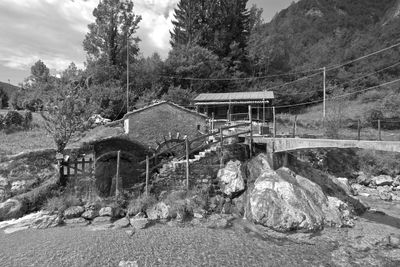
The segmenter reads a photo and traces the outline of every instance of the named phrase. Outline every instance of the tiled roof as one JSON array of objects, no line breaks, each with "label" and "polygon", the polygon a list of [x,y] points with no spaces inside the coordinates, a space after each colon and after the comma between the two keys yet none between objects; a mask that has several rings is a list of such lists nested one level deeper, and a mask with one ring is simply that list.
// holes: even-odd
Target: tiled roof
[{"label": "tiled roof", "polygon": [[145,107],[126,113],[122,120],[124,120],[128,117],[135,114],[140,112],[151,108],[157,106],[164,104],[168,104],[184,111],[199,116],[206,118],[209,118],[205,115],[190,109],[188,109],[177,104],[167,101],[161,101],[154,104],[149,105]]},{"label": "tiled roof", "polygon": [[274,93],[271,91],[259,91],[257,92],[243,92],[221,93],[204,93],[197,96],[194,100],[194,102],[215,101],[228,101],[226,102],[233,101],[254,100],[274,99]]}]

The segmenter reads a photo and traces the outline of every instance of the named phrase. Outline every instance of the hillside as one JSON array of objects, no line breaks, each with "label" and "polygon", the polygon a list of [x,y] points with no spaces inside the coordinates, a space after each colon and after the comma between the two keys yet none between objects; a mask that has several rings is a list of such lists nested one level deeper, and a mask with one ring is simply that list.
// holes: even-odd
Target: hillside
[{"label": "hillside", "polygon": [[328,96],[340,92],[353,92],[399,78],[400,68],[399,60],[400,56],[399,46],[357,62],[329,70],[333,66],[356,59],[360,57],[398,43],[400,39],[400,0],[394,0],[301,0],[277,14],[271,22],[262,24],[254,30],[250,38],[248,51],[254,66],[253,73],[260,75],[278,75],[286,73],[301,72],[295,75],[278,76],[258,81],[255,87],[264,89],[292,81],[317,72],[321,74],[284,87],[274,88],[278,97],[278,105],[295,104],[310,101],[320,100],[322,96],[322,71],[317,69],[328,66],[327,78]]},{"label": "hillside", "polygon": [[0,100],[1,98],[0,108],[8,106],[8,100],[11,96],[12,94],[18,90],[19,90],[19,87],[12,85],[8,83],[2,82],[0,80]]}]

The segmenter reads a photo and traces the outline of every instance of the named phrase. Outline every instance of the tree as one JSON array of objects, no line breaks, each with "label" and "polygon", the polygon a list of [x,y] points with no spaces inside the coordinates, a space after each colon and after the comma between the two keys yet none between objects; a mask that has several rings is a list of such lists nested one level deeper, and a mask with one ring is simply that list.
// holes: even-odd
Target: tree
[{"label": "tree", "polygon": [[197,45],[209,49],[221,58],[228,56],[230,52],[230,46],[236,42],[242,51],[246,46],[247,41],[250,31],[250,22],[249,18],[250,14],[246,8],[247,0],[222,0],[218,1],[210,0],[180,0],[175,11],[175,19],[173,22],[174,27],[171,33],[171,43],[174,48],[187,45]]},{"label": "tree", "polygon": [[83,42],[83,46],[90,60],[106,59],[106,62],[110,65],[123,67],[125,65],[127,42],[129,39],[129,46],[130,56],[138,55],[137,54],[139,50],[137,43],[140,41],[137,37],[132,39],[138,27],[141,17],[134,14],[133,11],[133,2],[129,0],[122,2],[118,0],[102,0],[99,4],[93,11],[93,15],[96,19],[95,23],[88,24],[89,31],[86,35]]},{"label": "tree", "polygon": [[31,67],[31,76],[30,76],[33,81],[38,83],[47,82],[48,78],[49,78],[50,74],[49,68],[45,65],[43,61],[39,60]]},{"label": "tree", "polygon": [[92,104],[87,102],[83,94],[85,90],[79,87],[73,87],[71,84],[66,86],[61,84],[57,91],[59,94],[46,105],[46,111],[42,111],[41,114],[45,122],[45,129],[53,136],[58,152],[62,152],[65,148],[73,135],[77,132],[87,130],[90,126],[89,119],[95,107]]}]

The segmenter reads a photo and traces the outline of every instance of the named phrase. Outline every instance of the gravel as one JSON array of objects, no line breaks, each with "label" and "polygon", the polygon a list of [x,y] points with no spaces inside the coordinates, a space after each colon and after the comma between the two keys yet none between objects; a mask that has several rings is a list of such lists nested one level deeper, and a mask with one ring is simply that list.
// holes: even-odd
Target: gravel
[{"label": "gravel", "polygon": [[118,266],[120,261],[137,261],[138,266],[294,266],[332,266],[331,255],[333,247],[329,242],[322,242],[318,244],[307,244],[293,241],[261,238],[255,234],[233,228],[224,230],[192,227],[169,226],[159,224],[137,232],[130,237],[124,229],[95,231],[90,227],[82,227],[76,228],[62,227],[40,230],[26,230],[8,234],[0,233],[0,266]]}]

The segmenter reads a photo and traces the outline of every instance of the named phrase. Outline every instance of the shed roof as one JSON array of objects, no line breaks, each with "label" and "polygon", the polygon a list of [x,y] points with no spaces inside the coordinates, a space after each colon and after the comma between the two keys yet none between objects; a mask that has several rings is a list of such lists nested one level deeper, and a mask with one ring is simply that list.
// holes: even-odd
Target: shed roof
[{"label": "shed roof", "polygon": [[195,104],[197,103],[195,102],[208,102],[206,101],[215,102],[220,102],[225,101],[227,102],[232,101],[259,100],[259,101],[267,99],[274,99],[274,93],[271,91],[259,91],[255,92],[243,92],[221,93],[204,93],[197,96],[194,100]]},{"label": "shed roof", "polygon": [[126,113],[122,120],[124,120],[128,117],[132,115],[136,114],[145,110],[147,110],[160,105],[167,104],[179,109],[183,111],[194,115],[199,116],[206,119],[208,118],[207,116],[198,112],[194,110],[188,109],[172,102],[166,101],[161,101],[154,104],[149,105],[145,107]]}]

